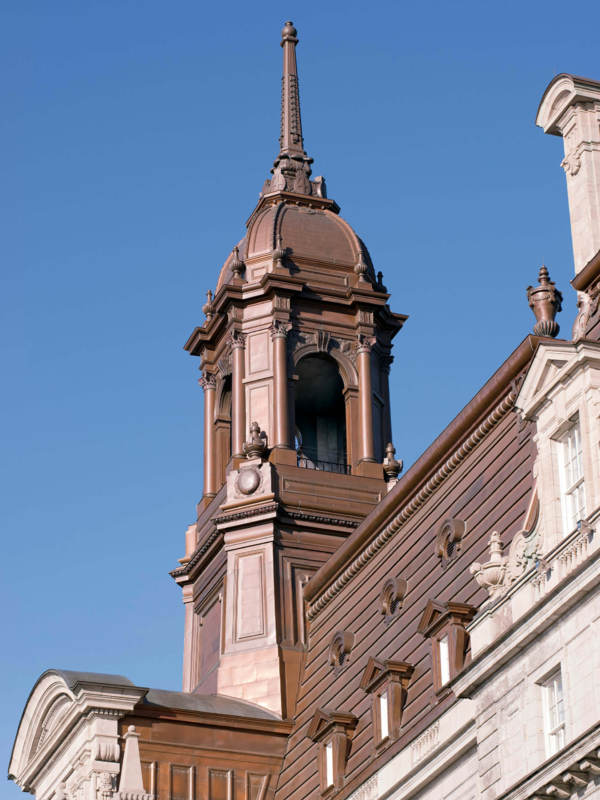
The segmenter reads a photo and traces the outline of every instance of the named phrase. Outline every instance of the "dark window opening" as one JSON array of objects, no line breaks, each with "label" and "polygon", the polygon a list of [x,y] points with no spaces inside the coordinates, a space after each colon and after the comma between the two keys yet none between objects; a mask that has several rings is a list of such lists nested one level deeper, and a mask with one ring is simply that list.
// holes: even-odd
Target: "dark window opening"
[{"label": "dark window opening", "polygon": [[298,465],[302,467],[340,473],[349,473],[350,469],[347,463],[345,407],[343,392],[343,383],[336,364],[331,358],[321,355],[307,356],[299,362],[297,369],[298,381],[296,387],[295,415],[296,423],[296,446],[298,454]]}]

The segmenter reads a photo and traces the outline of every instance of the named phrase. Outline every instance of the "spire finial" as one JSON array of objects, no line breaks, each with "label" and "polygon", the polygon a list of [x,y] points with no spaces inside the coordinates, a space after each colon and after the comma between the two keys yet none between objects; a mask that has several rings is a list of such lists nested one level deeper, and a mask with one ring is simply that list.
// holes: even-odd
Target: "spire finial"
[{"label": "spire finial", "polygon": [[292,22],[288,20],[283,28],[281,44],[283,52],[282,97],[280,147],[279,158],[284,155],[305,157],[303,142],[299,95],[297,66],[295,49],[298,41],[297,31]]},{"label": "spire finial", "polygon": [[298,42],[297,31],[292,22],[287,20],[282,30],[283,66],[282,82],[280,143],[279,153],[272,170],[273,178],[265,183],[262,194],[284,191],[310,196],[325,197],[324,181],[320,179],[313,184],[310,180],[312,159],[308,157],[304,149],[300,105],[296,56],[296,46]]}]

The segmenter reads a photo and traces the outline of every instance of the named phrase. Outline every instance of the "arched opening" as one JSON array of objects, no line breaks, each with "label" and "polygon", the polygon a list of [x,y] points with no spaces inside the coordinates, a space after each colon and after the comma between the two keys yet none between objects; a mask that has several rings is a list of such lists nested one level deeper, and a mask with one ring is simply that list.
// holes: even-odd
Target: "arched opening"
[{"label": "arched opening", "polygon": [[215,425],[217,468],[217,472],[219,485],[225,482],[226,476],[226,468],[231,458],[232,446],[231,414],[232,402],[232,380],[230,374],[223,379],[220,389],[215,416]]},{"label": "arched opening", "polygon": [[306,356],[297,364],[297,380],[295,398],[296,446],[298,453],[298,466],[326,471],[344,473],[348,472],[346,442],[346,418],[343,391],[343,383],[336,364],[329,356],[319,354]]}]

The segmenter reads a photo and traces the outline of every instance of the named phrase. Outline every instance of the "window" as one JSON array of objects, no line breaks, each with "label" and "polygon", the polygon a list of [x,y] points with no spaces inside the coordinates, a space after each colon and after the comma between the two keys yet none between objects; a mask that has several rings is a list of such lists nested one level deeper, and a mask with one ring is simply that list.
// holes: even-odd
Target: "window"
[{"label": "window", "polygon": [[399,737],[408,686],[414,670],[413,666],[405,662],[389,660],[382,661],[371,656],[362,675],[360,687],[372,697],[373,743],[376,753],[386,747]]},{"label": "window", "polygon": [[319,770],[320,775],[321,793],[324,797],[329,797],[333,791],[341,789],[344,784],[344,774],[352,736],[356,727],[358,720],[354,715],[344,712],[321,709],[317,709],[310,723],[307,734],[318,746]]},{"label": "window", "polygon": [[333,785],[334,781],[333,762],[333,745],[332,741],[328,741],[325,745],[325,788],[328,788]]},{"label": "window", "polygon": [[577,522],[585,517],[585,491],[583,470],[582,447],[579,420],[577,416],[571,420],[572,424],[559,441],[560,451],[561,487],[564,525],[566,534],[576,528]]},{"label": "window", "polygon": [[445,685],[450,679],[450,670],[449,647],[448,635],[445,635],[438,640],[439,651],[440,677],[441,685]]},{"label": "window", "polygon": [[557,668],[541,685],[543,695],[544,717],[544,726],[546,750],[546,755],[551,756],[563,747],[565,742],[564,702],[561,669]]},{"label": "window", "polygon": [[388,705],[388,695],[386,690],[381,693],[378,698],[379,702],[379,711],[380,733],[380,739],[383,740],[389,737],[389,728]]}]

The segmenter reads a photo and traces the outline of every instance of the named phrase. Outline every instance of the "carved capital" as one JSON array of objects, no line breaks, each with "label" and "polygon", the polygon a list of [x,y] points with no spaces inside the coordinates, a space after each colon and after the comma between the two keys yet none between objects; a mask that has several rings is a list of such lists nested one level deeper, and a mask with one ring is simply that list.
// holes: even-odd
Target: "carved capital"
[{"label": "carved capital", "polygon": [[232,349],[241,348],[245,347],[246,340],[246,336],[242,333],[236,330],[232,330],[229,335],[228,341]]},{"label": "carved capital", "polygon": [[216,390],[216,376],[212,373],[205,371],[202,376],[198,381],[200,385],[205,391],[210,390]]},{"label": "carved capital", "polygon": [[286,339],[291,326],[290,327],[289,323],[276,320],[271,326],[270,331],[271,335],[271,339],[275,339],[279,338]]},{"label": "carved capital", "polygon": [[355,348],[357,354],[366,353],[370,353],[374,344],[374,340],[370,337],[365,336],[362,334],[358,334]]}]

